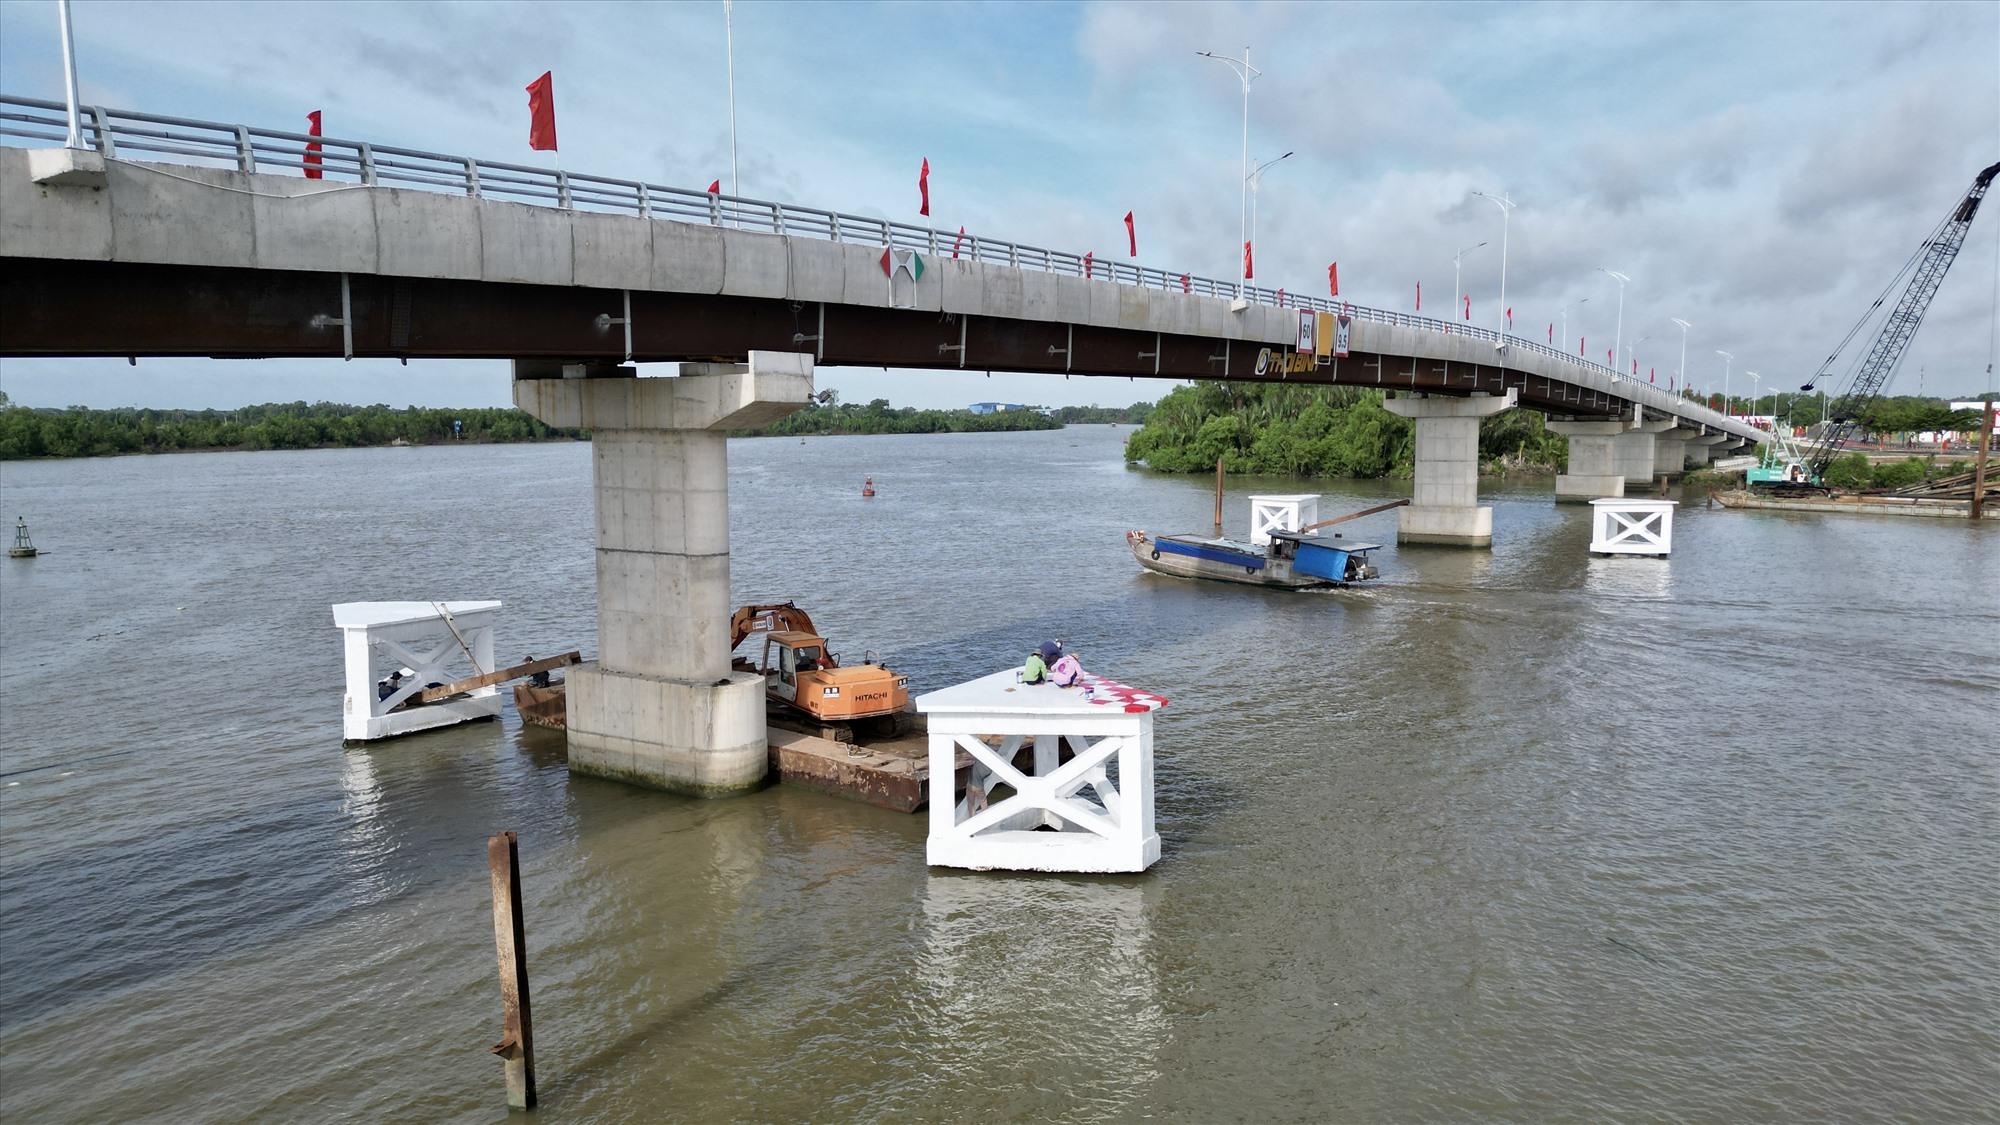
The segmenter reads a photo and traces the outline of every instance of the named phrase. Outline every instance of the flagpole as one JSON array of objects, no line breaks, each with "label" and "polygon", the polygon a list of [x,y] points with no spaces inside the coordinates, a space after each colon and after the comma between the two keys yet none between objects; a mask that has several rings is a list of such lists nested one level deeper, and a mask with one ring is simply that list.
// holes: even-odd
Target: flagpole
[{"label": "flagpole", "polygon": [[72,149],[84,148],[81,131],[78,87],[74,54],[71,12],[69,0],[59,0],[60,33],[63,56],[64,76],[67,104],[67,130],[66,147]]},{"label": "flagpole", "polygon": [[740,181],[738,175],[736,119],[734,97],[733,70],[733,0],[722,0],[725,12],[728,100],[732,178],[731,195],[740,195]]}]

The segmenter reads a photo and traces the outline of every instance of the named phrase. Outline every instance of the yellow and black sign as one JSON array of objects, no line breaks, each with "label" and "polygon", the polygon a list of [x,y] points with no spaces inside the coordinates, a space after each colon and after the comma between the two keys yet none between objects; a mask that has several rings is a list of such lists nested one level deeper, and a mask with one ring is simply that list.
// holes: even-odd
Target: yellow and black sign
[{"label": "yellow and black sign", "polygon": [[1275,350],[1267,347],[1259,350],[1254,372],[1257,377],[1298,375],[1312,373],[1318,365],[1318,357],[1313,354],[1301,354],[1286,350]]}]

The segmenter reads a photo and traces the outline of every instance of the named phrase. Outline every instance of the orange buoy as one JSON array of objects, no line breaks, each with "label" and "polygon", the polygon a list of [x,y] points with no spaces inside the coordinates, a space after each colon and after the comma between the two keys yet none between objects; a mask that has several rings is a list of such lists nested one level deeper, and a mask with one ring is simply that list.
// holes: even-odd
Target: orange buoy
[{"label": "orange buoy", "polygon": [[861,494],[864,497],[872,497],[876,494],[872,481],[872,477],[864,478],[864,485]]}]

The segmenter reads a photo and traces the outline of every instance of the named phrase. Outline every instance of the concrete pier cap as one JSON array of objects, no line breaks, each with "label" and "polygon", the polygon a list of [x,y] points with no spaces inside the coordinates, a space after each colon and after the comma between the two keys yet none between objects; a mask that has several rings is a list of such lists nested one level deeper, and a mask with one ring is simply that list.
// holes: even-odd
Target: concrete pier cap
[{"label": "concrete pier cap", "polygon": [[1384,406],[1392,412],[1416,423],[1416,454],[1412,504],[1399,510],[1398,542],[1489,548],[1492,540],[1492,509],[1477,505],[1479,421],[1515,406],[1519,389],[1511,388],[1500,398],[1478,392],[1464,397],[1409,395],[1387,399]]},{"label": "concrete pier cap", "polygon": [[599,658],[569,672],[567,699],[569,760],[572,771],[690,795],[723,795],[758,787],[768,769],[763,677],[730,671],[730,596],[726,437],[729,431],[761,427],[804,406],[812,394],[813,359],[806,354],[752,351],[744,364],[683,364],[677,377],[638,378],[635,369],[529,361],[516,363],[515,404],[549,426],[591,430],[596,538]]}]

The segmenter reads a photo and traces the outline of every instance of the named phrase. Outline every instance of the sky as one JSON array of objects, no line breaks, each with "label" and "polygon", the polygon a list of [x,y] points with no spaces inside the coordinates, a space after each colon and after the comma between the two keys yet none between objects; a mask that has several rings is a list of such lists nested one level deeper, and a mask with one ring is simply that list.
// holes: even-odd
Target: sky
[{"label": "sky", "polygon": [[[1662,383],[1682,364],[1682,317],[1688,375],[1720,390],[1727,350],[1733,390],[1803,384],[2000,148],[2000,3],[1790,4],[793,3],[740,0],[733,9],[739,194],[917,222],[916,169],[928,158],[934,224],[1106,257],[1125,251],[1124,213],[1135,213],[1141,264],[1229,279],[1238,266],[1244,99],[1235,74],[1197,51],[1252,55],[1248,145],[1254,159],[1295,154],[1264,174],[1257,199],[1257,281],[1320,294],[1337,260],[1343,298],[1382,307],[1447,313],[1460,248],[1464,287],[1478,322],[1500,315],[1502,213],[1473,192],[1510,195],[1504,280],[1517,334],[1541,336],[1568,304],[1566,347],[1582,337],[1599,360],[1617,335]],[[553,70],[564,168],[690,188],[731,181],[724,13],[722,3],[251,3],[73,0],[79,79],[86,104],[293,130],[321,108],[329,135],[497,160],[547,163],[527,148],[526,83]],[[0,389],[25,405],[220,407],[294,399],[460,406],[507,404],[508,367],[484,362],[0,360]],[[1991,387],[2000,258],[2000,199],[1989,200],[1890,392],[1964,394]],[[1119,405],[1164,394],[1167,383],[1052,376],[822,368],[817,381],[848,399],[942,408],[981,400]],[[58,100],[63,89],[54,0],[0,0],[0,91]],[[1606,268],[1632,277],[1621,297]]]}]

